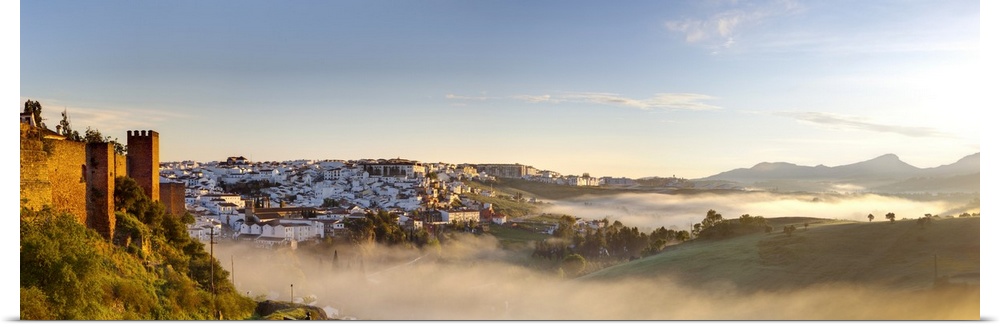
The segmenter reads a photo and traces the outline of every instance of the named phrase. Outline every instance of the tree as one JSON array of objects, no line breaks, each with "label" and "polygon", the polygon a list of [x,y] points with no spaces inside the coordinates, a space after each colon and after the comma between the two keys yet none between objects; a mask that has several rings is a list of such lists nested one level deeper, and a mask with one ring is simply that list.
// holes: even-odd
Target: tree
[{"label": "tree", "polygon": [[24,113],[28,113],[32,115],[35,122],[38,126],[44,128],[46,127],[42,119],[41,114],[42,108],[41,104],[37,101],[33,101],[29,99],[25,102],[24,107]]},{"label": "tree", "polygon": [[398,216],[383,210],[380,210],[376,213],[367,213],[365,219],[370,219],[374,221],[374,226],[375,240],[380,243],[392,245],[401,243],[406,241],[406,234],[398,224]]},{"label": "tree", "polygon": [[690,240],[691,237],[689,232],[685,230],[680,230],[682,231],[678,231],[676,235],[676,239],[681,242],[685,241]]},{"label": "tree", "polygon": [[701,229],[707,229],[723,221],[722,215],[718,213],[713,209],[712,209],[707,212],[706,217],[701,224]]},{"label": "tree", "polygon": [[[118,177],[116,183],[115,197],[117,228],[111,243],[67,214],[55,214],[49,209],[37,212],[22,207],[20,243],[22,319],[99,320],[201,320],[219,318],[218,312],[228,319],[241,319],[251,316],[255,302],[238,294],[228,279],[228,274],[206,250],[203,244],[189,237],[185,226],[175,217],[165,213],[162,203],[151,201],[126,177]],[[175,223],[180,236],[176,239],[166,236],[172,232],[164,225]],[[160,226],[149,225],[145,221],[164,224]],[[213,285],[217,292],[209,293]],[[143,246],[148,239],[151,246]]]},{"label": "tree", "polygon": [[929,214],[925,214],[925,216],[917,219],[919,225],[922,230],[926,224],[930,223],[933,216],[932,215],[928,213]]},{"label": "tree", "polygon": [[62,113],[62,120],[60,120],[59,127],[60,133],[68,139],[74,141],[83,141],[83,137],[76,131],[71,128],[70,123],[67,112],[65,109]]},{"label": "tree", "polygon": [[83,141],[87,143],[110,143],[113,147],[116,153],[121,155],[125,155],[127,151],[127,146],[118,142],[117,138],[113,139],[109,136],[103,136],[99,130],[89,128],[88,126],[83,137]]},{"label": "tree", "polygon": [[783,232],[789,236],[793,235],[792,234],[796,229],[797,228],[793,225],[786,225],[784,228]]},{"label": "tree", "polygon": [[562,215],[559,219],[557,228],[553,234],[554,236],[568,239],[572,237],[576,232],[574,228],[576,223],[576,218],[568,215]]},{"label": "tree", "polygon": [[895,219],[895,214],[891,212],[890,212],[885,215],[886,219],[890,220],[890,223],[894,223]]},{"label": "tree", "polygon": [[868,216],[869,221],[871,222],[875,217],[874,215],[870,213]]},{"label": "tree", "polygon": [[587,262],[585,258],[578,254],[572,254],[565,257],[562,262],[562,268],[572,276],[576,276],[580,274],[585,270]]},{"label": "tree", "polygon": [[641,257],[645,257],[657,254],[665,248],[667,244],[667,240],[660,238],[662,239],[657,239],[649,244],[641,253]]},{"label": "tree", "polygon": [[366,217],[367,218],[355,218],[347,219],[345,223],[345,227],[349,232],[349,239],[356,244],[368,244],[375,241],[375,229],[374,222]]}]

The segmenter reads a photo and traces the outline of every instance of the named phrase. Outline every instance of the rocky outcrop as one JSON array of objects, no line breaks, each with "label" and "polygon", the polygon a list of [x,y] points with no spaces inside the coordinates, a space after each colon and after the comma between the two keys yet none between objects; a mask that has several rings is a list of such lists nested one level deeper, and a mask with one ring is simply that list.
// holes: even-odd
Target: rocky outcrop
[{"label": "rocky outcrop", "polygon": [[258,303],[255,314],[265,320],[328,320],[330,319],[322,308],[301,304],[297,304],[281,301],[266,300]]}]

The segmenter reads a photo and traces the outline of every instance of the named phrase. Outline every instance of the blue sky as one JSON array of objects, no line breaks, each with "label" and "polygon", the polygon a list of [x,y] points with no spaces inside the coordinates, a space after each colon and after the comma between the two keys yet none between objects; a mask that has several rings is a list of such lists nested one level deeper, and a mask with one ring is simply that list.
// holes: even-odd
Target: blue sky
[{"label": "blue sky", "polygon": [[398,1],[30,1],[20,3],[20,105],[27,99],[41,101],[48,124],[54,126],[65,108],[76,130],[91,127],[124,141],[126,129],[153,129],[161,134],[161,159],[210,161],[241,154],[254,160],[406,158],[427,162],[474,163],[521,163],[566,174],[633,177],[670,176],[697,178],[766,161],[835,166],[893,153],[917,167],[935,167],[979,151],[985,110],[980,57],[980,10],[978,1],[628,1]]}]

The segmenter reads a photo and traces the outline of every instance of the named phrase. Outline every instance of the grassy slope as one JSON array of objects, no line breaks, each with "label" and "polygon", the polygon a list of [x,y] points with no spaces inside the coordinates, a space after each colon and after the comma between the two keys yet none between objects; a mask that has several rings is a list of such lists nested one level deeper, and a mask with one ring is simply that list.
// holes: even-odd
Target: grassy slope
[{"label": "grassy slope", "polygon": [[537,206],[533,204],[525,202],[516,201],[509,199],[497,197],[487,197],[482,195],[470,194],[465,195],[471,199],[476,201],[493,204],[494,211],[504,214],[511,218],[521,217],[533,213],[537,210]]},{"label": "grassy slope", "polygon": [[489,233],[497,238],[503,247],[507,249],[519,250],[520,249],[531,248],[532,242],[542,240],[550,236],[549,235],[540,233],[534,231],[511,227],[497,225],[499,226],[491,226]]},{"label": "grassy slope", "polygon": [[[663,253],[599,271],[582,278],[599,279],[632,276],[651,276],[671,275],[683,282],[696,285],[715,282],[731,282],[739,289],[747,291],[793,288],[829,282],[840,282],[881,284],[903,289],[924,289],[933,284],[935,255],[938,256],[938,276],[951,276],[953,281],[971,281],[978,284],[979,262],[979,218],[937,219],[921,230],[916,220],[898,221],[894,224],[883,222],[811,221],[808,230],[803,230],[801,222],[797,224],[798,230],[790,237],[781,233],[747,235],[725,240],[697,240],[667,248]],[[782,226],[796,221],[787,218],[770,222],[779,232]]]}]

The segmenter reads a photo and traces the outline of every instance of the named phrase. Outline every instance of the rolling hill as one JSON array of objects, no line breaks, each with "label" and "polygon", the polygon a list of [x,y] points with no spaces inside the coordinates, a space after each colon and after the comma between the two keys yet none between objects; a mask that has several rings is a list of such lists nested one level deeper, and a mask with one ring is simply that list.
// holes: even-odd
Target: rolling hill
[{"label": "rolling hill", "polygon": [[[978,289],[980,264],[979,217],[967,218],[936,219],[922,227],[917,220],[859,222],[809,218],[771,218],[768,223],[773,226],[795,225],[799,228],[789,236],[780,232],[751,234],[720,240],[699,239],[668,247],[659,254],[595,272],[580,279],[614,279],[626,277],[655,277],[668,276],[689,285],[727,284],[743,292],[788,290],[811,286],[842,283],[905,290],[924,290],[935,286],[935,275],[952,284],[973,285]],[[803,223],[809,223],[808,228],[803,228]]]},{"label": "rolling hill", "polygon": [[887,154],[862,162],[832,167],[821,165],[811,167],[784,162],[763,162],[748,168],[741,168],[694,180],[699,186],[726,181],[744,185],[744,187],[786,191],[801,191],[814,192],[818,191],[857,190],[880,192],[957,192],[972,193],[979,192],[980,154],[976,153],[962,158],[954,163],[931,168],[919,168],[904,162],[895,154]]}]

